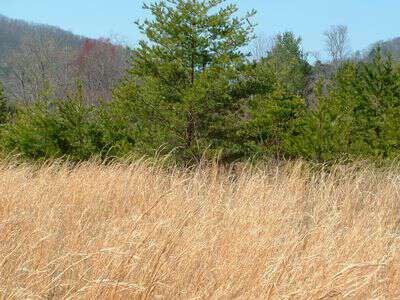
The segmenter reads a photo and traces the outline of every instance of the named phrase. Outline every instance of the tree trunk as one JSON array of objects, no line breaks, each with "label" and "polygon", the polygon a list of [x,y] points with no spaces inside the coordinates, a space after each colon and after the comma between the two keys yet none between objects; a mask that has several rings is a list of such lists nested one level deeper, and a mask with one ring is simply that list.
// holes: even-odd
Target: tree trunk
[{"label": "tree trunk", "polygon": [[191,107],[188,112],[187,118],[186,137],[186,147],[189,148],[191,147],[194,137],[194,121],[193,110]]}]

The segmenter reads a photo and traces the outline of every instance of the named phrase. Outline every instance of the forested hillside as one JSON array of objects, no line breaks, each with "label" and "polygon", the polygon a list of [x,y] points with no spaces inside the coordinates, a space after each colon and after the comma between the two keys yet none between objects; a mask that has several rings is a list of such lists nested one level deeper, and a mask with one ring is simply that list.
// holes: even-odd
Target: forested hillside
[{"label": "forested hillside", "polygon": [[135,49],[123,48],[106,39],[96,40],[79,37],[52,27],[1,18],[0,32],[4,90],[0,90],[2,102],[1,146],[3,154],[16,153],[28,159],[42,159],[64,157],[78,161],[95,156],[108,157],[169,155],[178,161],[186,163],[217,157],[225,162],[270,157],[281,159],[301,158],[319,161],[329,161],[346,158],[351,160],[360,158],[389,159],[400,156],[400,67],[397,59],[398,49],[396,40],[375,45],[358,55],[350,53],[348,29],[345,25],[334,25],[322,34],[329,61],[311,63],[310,54],[302,48],[302,38],[291,32],[282,32],[267,43],[255,35],[254,10],[239,18],[237,5],[225,5],[225,1],[181,0],[169,2],[159,1],[143,7],[152,17],[136,24],[145,37]]},{"label": "forested hillside", "polygon": [[61,45],[66,46],[78,47],[83,44],[84,39],[83,37],[75,35],[69,32],[53,26],[31,23],[25,21],[12,19],[6,17],[0,14],[0,61],[7,61],[7,57],[11,55],[13,51],[19,48],[26,37],[30,36],[39,38],[41,36],[50,39],[59,39]]},{"label": "forested hillside", "polygon": [[35,100],[45,91],[59,97],[64,97],[73,87],[77,78],[81,79],[84,84],[87,98],[94,101],[97,97],[107,98],[111,97],[110,91],[122,76],[127,65],[128,52],[124,47],[115,45],[111,40],[107,39],[94,40],[75,35],[70,32],[52,26],[30,23],[24,21],[11,19],[0,15],[0,77],[7,93],[12,98],[24,102],[31,102]]},{"label": "forested hillside", "polygon": [[392,55],[393,60],[400,60],[400,37],[398,37],[393,39],[385,41],[379,41],[370,46],[365,53],[367,53],[367,54],[370,59],[372,55],[373,56],[374,49],[378,47],[380,47],[384,53]]}]

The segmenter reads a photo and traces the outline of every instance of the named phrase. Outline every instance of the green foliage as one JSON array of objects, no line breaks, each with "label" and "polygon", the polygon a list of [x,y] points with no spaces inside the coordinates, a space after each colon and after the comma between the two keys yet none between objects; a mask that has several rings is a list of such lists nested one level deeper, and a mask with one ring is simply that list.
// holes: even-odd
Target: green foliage
[{"label": "green foliage", "polygon": [[272,156],[278,158],[290,158],[292,155],[292,139],[299,135],[301,127],[301,123],[306,113],[306,108],[303,99],[296,96],[283,93],[278,90],[271,94],[267,95],[254,97],[250,103],[249,111],[250,113],[249,118],[244,127],[245,133],[241,138],[243,144],[249,145],[249,151],[246,156],[262,155],[263,156]]},{"label": "green foliage", "polygon": [[[138,24],[141,31],[147,36],[147,41],[142,41],[139,46],[133,53],[133,57],[130,82],[126,83],[119,91],[116,99],[129,110],[128,114],[134,116],[135,127],[140,129],[138,140],[142,150],[157,151],[162,148],[167,152],[174,151],[185,159],[202,155],[204,150],[209,147],[217,149],[223,144],[224,135],[229,131],[228,127],[239,107],[240,99],[233,97],[231,84],[240,76],[239,68],[246,62],[246,55],[241,51],[252,38],[253,26],[249,21],[255,12],[249,13],[242,18],[234,16],[239,9],[234,5],[222,5],[227,1],[219,0],[208,1],[194,0],[179,0],[175,1],[160,1],[143,7],[152,14],[152,19]],[[132,96],[132,88],[135,92]]]},{"label": "green foliage", "polygon": [[362,63],[348,63],[343,65],[334,77],[325,96],[320,88],[318,95],[319,103],[318,109],[309,114],[305,119],[303,133],[296,142],[296,149],[299,156],[322,161],[335,159],[344,156],[367,158],[371,157],[380,159],[393,158],[399,156],[400,130],[398,119],[400,115],[400,74],[399,69],[395,67],[390,57],[384,58],[378,50],[372,62]]},{"label": "green foliage", "polygon": [[74,160],[79,160],[86,159],[98,152],[101,143],[98,139],[96,117],[98,112],[95,106],[85,105],[81,96],[77,93],[73,97],[51,101],[44,99],[39,100],[31,106],[23,106],[16,112],[15,121],[7,125],[3,138],[4,148],[10,152],[16,152],[22,154],[24,157],[33,159],[65,157]]},{"label": "green foliage", "polygon": [[8,104],[7,98],[6,98],[2,84],[0,83],[0,125],[3,124],[4,124],[8,121],[10,114],[10,110]]},{"label": "green foliage", "polygon": [[146,37],[133,52],[131,69],[128,77],[114,92],[113,101],[96,105],[84,104],[81,86],[73,97],[53,101],[41,100],[34,105],[19,110],[13,123],[7,124],[4,142],[7,151],[15,151],[29,158],[49,158],[65,156],[74,160],[87,159],[93,155],[108,156],[121,156],[132,153],[151,156],[157,153],[174,153],[176,159],[187,162],[199,159],[205,154],[212,156],[218,155],[224,162],[258,156],[290,157],[294,155],[292,138],[301,134],[302,120],[306,116],[305,101],[301,97],[305,90],[309,67],[300,45],[301,40],[289,32],[277,37],[276,45],[267,58],[260,62],[250,63],[243,50],[253,37],[252,11],[241,18],[236,16],[238,9],[235,5],[226,5],[224,0],[173,0],[156,2],[143,7],[152,14],[152,19],[137,24]]},{"label": "green foliage", "polygon": [[384,158],[396,156],[399,154],[400,145],[399,134],[400,125],[398,119],[400,112],[400,70],[395,68],[391,56],[383,58],[379,50],[374,58],[372,63],[363,65],[359,72],[359,77],[355,84],[355,90],[358,96],[358,101],[354,111],[356,130],[355,135],[360,137],[365,146],[368,147],[368,154]]},{"label": "green foliage", "polygon": [[319,81],[316,86],[314,92],[318,101],[318,107],[304,116],[301,134],[293,139],[293,150],[297,155],[309,159],[321,161],[325,161],[332,160],[348,152],[349,142],[351,138],[351,128],[353,120],[353,116],[352,112],[354,105],[354,91],[353,84],[356,80],[357,66],[351,63],[341,66],[331,83],[327,88],[326,93],[324,90],[325,85],[323,81]]},{"label": "green foliage", "polygon": [[[347,62],[336,68],[329,68],[336,72],[331,76],[316,80],[324,65],[311,68],[301,47],[301,39],[289,32],[277,35],[274,46],[265,58],[251,62],[243,49],[252,40],[254,28],[250,21],[255,12],[249,13],[242,18],[236,17],[238,10],[235,5],[225,5],[225,0],[167,0],[143,6],[153,17],[137,25],[146,37],[132,53],[132,67],[127,77],[113,92],[112,102],[85,103],[82,86],[78,81],[77,92],[64,99],[51,99],[46,92],[32,105],[18,107],[14,117],[10,117],[10,110],[0,85],[0,106],[1,146],[7,152],[19,153],[27,158],[36,159],[65,157],[77,161],[95,156],[106,157],[173,153],[176,159],[185,163],[195,161],[205,156],[217,157],[226,162],[257,157],[298,158],[320,161],[330,161],[344,158],[392,159],[400,155],[400,69],[389,56],[383,56],[378,47],[371,55],[371,59],[365,62]],[[305,97],[311,93],[317,101],[315,107],[306,107]]]},{"label": "green foliage", "polygon": [[307,61],[307,57],[301,49],[301,38],[297,38],[292,32],[285,32],[285,33],[277,35],[274,46],[267,57],[262,61],[265,63],[274,71],[282,86],[290,93],[297,95],[304,95],[307,87],[307,80],[311,72],[311,67]]}]

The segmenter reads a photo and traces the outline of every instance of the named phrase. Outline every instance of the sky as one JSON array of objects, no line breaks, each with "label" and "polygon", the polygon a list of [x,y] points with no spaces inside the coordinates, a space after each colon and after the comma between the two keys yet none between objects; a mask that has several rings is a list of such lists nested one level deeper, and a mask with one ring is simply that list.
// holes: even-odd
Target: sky
[{"label": "sky", "polygon": [[[324,40],[323,33],[332,25],[348,25],[352,50],[360,50],[364,49],[374,42],[400,36],[400,19],[398,15],[400,8],[400,0],[228,0],[228,2],[237,4],[243,13],[253,8],[258,11],[256,19],[257,25],[257,35],[264,37],[269,37],[281,32],[289,30],[302,37],[304,49],[308,51],[319,52],[324,58]],[[143,0],[0,0],[0,14],[13,18],[23,19],[29,21],[54,25],[91,38],[106,37],[113,37],[134,46],[141,37],[133,22],[139,18],[145,18],[142,8]]]}]

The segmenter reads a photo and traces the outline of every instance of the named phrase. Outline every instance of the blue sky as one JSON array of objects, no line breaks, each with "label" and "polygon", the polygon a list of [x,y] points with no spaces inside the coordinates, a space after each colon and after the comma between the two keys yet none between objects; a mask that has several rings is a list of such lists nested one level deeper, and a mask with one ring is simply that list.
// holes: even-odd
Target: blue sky
[{"label": "blue sky", "polygon": [[[322,33],[332,25],[337,24],[349,25],[352,50],[363,49],[373,42],[400,36],[400,19],[398,15],[400,11],[400,0],[235,0],[229,1],[238,4],[243,11],[255,8],[258,12],[257,19],[258,27],[257,32],[264,36],[271,36],[279,32],[290,30],[302,36],[305,50],[324,52],[323,38]],[[140,37],[133,23],[138,17],[143,17],[142,0],[0,0],[0,14],[15,18],[58,26],[78,34],[96,38],[105,36],[116,35],[133,45]]]}]

